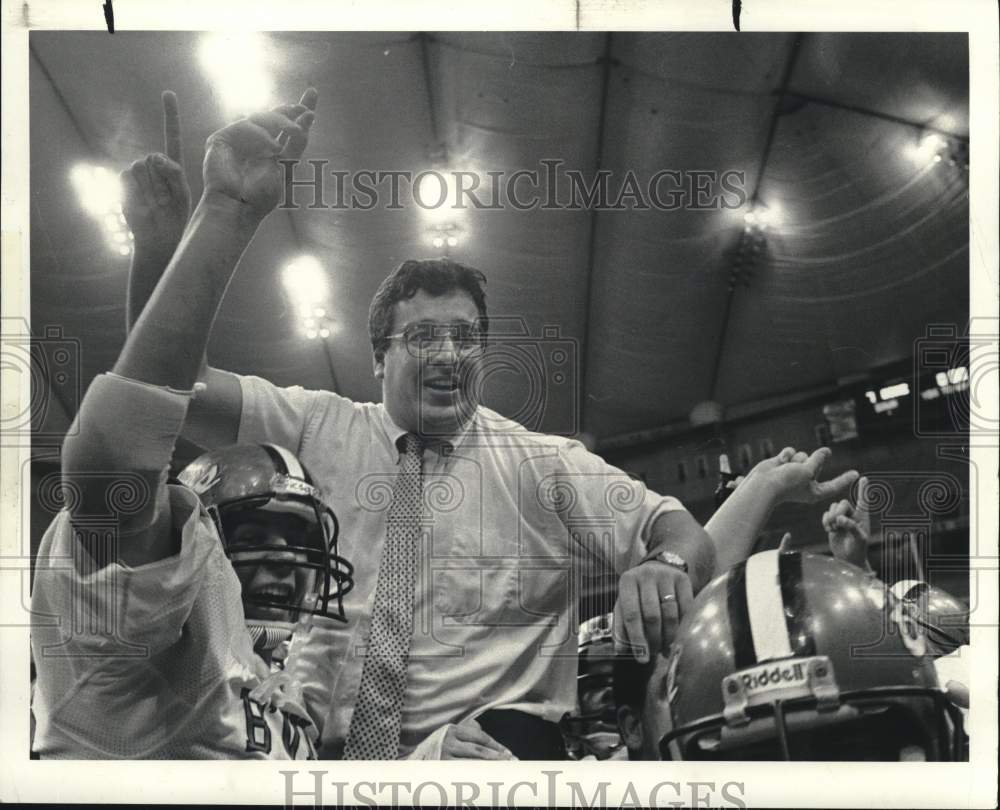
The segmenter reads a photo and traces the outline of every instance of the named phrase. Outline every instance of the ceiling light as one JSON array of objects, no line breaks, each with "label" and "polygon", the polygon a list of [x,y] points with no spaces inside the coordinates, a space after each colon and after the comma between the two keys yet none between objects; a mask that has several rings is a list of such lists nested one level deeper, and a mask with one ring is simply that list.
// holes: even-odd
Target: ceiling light
[{"label": "ceiling light", "polygon": [[288,263],[285,267],[282,274],[282,280],[287,293],[292,301],[294,306],[307,317],[313,312],[317,302],[325,299],[328,293],[326,275],[320,262],[314,257],[306,255],[298,258]]},{"label": "ceiling light", "polygon": [[754,204],[753,208],[744,214],[744,222],[747,229],[758,228],[765,231],[768,227],[780,224],[783,214],[783,210],[779,203],[773,202],[767,205],[760,203]]},{"label": "ceiling light", "polygon": [[756,211],[759,223],[764,227],[780,224],[782,219],[783,211],[779,203],[773,202],[768,205],[758,207]]},{"label": "ceiling light", "polygon": [[464,214],[465,208],[456,206],[459,202],[456,191],[455,175],[450,171],[444,170],[431,170],[417,174],[417,182],[413,188],[413,199],[423,217],[432,222],[440,222],[454,219]]},{"label": "ceiling light", "polygon": [[101,166],[86,164],[79,164],[71,170],[71,180],[77,191],[82,207],[91,215],[103,219],[107,214],[116,215],[121,211],[122,190],[118,176]]},{"label": "ceiling light", "polygon": [[910,158],[920,165],[923,165],[932,161],[936,162],[940,160],[939,152],[946,146],[946,141],[942,136],[936,133],[931,133],[924,136],[918,144],[909,144],[907,147],[907,152]]},{"label": "ceiling light", "polygon": [[131,253],[130,244],[133,237],[127,226],[121,209],[122,187],[118,174],[102,166],[82,162],[73,167],[70,172],[70,180],[77,192],[81,207],[99,223],[111,249],[116,251],[119,255],[126,256]]},{"label": "ceiling light", "polygon": [[211,77],[227,112],[241,114],[257,111],[270,106],[272,95],[272,83],[267,70],[267,41],[260,32],[214,33],[206,36],[202,41],[199,54],[202,65]]}]

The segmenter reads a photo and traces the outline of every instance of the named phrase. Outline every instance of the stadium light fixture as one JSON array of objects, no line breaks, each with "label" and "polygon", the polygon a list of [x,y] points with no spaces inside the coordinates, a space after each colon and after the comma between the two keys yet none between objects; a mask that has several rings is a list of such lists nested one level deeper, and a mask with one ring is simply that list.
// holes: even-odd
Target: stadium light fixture
[{"label": "stadium light fixture", "polygon": [[272,104],[273,84],[268,71],[268,50],[266,38],[258,32],[248,31],[229,33],[213,33],[205,36],[201,43],[199,53],[200,61],[214,83],[228,113],[245,114],[265,109]]},{"label": "stadium light fixture", "polygon": [[413,190],[414,200],[422,217],[428,222],[442,224],[455,221],[465,214],[465,207],[458,206],[457,190],[454,173],[446,169],[435,169],[420,173],[418,182]]},{"label": "stadium light fixture", "polygon": [[82,208],[99,223],[111,250],[122,256],[130,256],[132,249],[133,237],[127,226],[122,210],[122,188],[118,174],[103,166],[86,163],[79,163],[70,170],[70,180],[76,191]]},{"label": "stadium light fixture", "polygon": [[753,204],[752,208],[744,214],[744,222],[747,230],[751,230],[756,228],[763,231],[772,226],[780,225],[783,218],[783,210],[780,204],[773,202],[766,205],[760,202]]},{"label": "stadium light fixture", "polygon": [[941,158],[940,152],[948,145],[946,139],[937,133],[930,133],[923,136],[918,143],[907,144],[906,151],[909,157],[920,166],[933,162],[940,162]]}]

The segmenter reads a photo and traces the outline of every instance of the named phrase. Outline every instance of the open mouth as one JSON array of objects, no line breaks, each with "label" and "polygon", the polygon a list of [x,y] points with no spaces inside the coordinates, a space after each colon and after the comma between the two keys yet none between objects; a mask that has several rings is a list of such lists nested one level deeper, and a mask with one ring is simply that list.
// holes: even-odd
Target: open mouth
[{"label": "open mouth", "polygon": [[291,585],[276,583],[253,589],[249,595],[252,599],[269,602],[288,603],[292,597],[294,589]]}]

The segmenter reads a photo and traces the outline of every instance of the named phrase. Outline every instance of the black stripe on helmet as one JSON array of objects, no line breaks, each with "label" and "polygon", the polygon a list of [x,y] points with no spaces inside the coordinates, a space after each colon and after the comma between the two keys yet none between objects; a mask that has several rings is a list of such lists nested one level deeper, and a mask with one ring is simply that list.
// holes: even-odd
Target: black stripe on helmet
[{"label": "black stripe on helmet", "polygon": [[727,582],[727,609],[733,646],[736,671],[757,664],[756,653],[751,632],[746,589],[746,560],[731,568]]},{"label": "black stripe on helmet", "polygon": [[812,613],[802,579],[803,556],[799,553],[783,553],[778,555],[779,581],[790,645],[796,656],[816,656],[816,642],[812,630]]},{"label": "black stripe on helmet", "polygon": [[912,601],[919,601],[929,590],[929,584],[923,581],[919,581],[909,588],[903,596],[904,599]]},{"label": "black stripe on helmet", "polygon": [[261,444],[260,446],[268,455],[274,464],[276,470],[283,475],[290,476],[290,471],[283,457],[273,446],[266,444]]}]

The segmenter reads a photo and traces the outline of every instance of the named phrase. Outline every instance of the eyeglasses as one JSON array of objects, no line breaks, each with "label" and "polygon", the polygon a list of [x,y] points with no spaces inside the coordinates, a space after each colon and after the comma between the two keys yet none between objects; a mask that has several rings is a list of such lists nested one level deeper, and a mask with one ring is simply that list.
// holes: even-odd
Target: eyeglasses
[{"label": "eyeglasses", "polygon": [[389,339],[402,339],[411,355],[421,357],[435,354],[441,351],[446,339],[450,339],[456,353],[468,355],[482,352],[485,348],[485,335],[477,325],[468,323],[446,324],[423,322],[408,326],[402,332],[386,336]]}]

